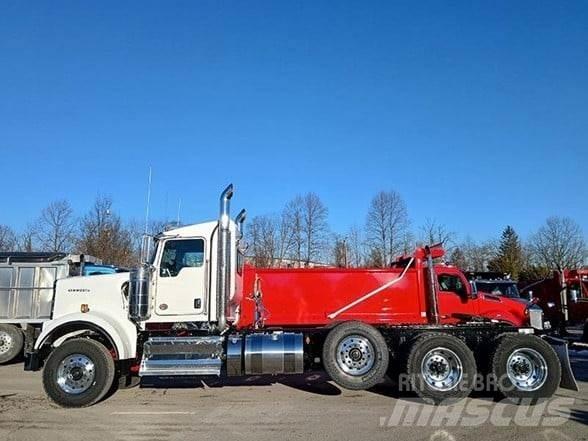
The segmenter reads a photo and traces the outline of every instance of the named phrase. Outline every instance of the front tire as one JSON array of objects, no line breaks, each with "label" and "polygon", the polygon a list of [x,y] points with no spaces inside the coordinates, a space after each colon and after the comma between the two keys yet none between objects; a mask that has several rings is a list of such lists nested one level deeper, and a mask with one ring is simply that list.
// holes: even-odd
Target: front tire
[{"label": "front tire", "polygon": [[90,406],[101,400],[112,387],[115,376],[115,364],[112,356],[105,346],[96,341],[88,339],[72,339],[53,350],[46,361],[43,373],[43,384],[46,394],[53,402],[62,407],[85,407]]},{"label": "front tire", "polygon": [[373,327],[364,323],[352,321],[340,324],[331,330],[325,340],[323,348],[323,364],[327,373],[337,385],[350,390],[363,390],[371,388],[382,381],[387,371],[389,360],[389,354],[386,342],[380,332]]},{"label": "front tire", "polygon": [[13,325],[0,324],[0,364],[4,364],[13,360],[17,357],[22,354],[24,346],[24,335],[20,329]]},{"label": "front tire", "polygon": [[471,392],[475,384],[477,373],[476,363],[473,353],[463,341],[452,335],[440,333],[425,333],[417,338],[413,344],[408,357],[407,366],[407,372],[411,386],[420,397],[429,403],[438,404],[445,400],[457,400],[467,397]]},{"label": "front tire", "polygon": [[492,360],[492,371],[499,390],[505,397],[518,400],[523,398],[534,399],[551,397],[558,388],[561,378],[561,366],[557,355],[552,347],[545,341],[534,335],[513,334],[502,337],[494,353]]}]

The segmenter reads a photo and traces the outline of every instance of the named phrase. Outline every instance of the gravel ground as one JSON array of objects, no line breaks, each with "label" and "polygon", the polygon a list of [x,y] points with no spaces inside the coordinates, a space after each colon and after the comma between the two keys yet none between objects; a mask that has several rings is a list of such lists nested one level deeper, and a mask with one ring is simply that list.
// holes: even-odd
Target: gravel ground
[{"label": "gravel ground", "polygon": [[[392,385],[384,384],[369,391],[354,392],[340,389],[320,373],[292,377],[235,379],[230,381],[185,379],[180,381],[159,379],[132,389],[118,391],[106,400],[90,408],[66,410],[55,407],[47,401],[42,390],[40,373],[23,373],[21,363],[0,367],[0,440],[68,441],[222,439],[271,440],[279,439],[370,440],[382,439],[447,441],[465,439],[509,441],[514,440],[553,441],[588,440],[588,351],[572,352],[572,362],[581,390],[576,393],[559,389],[555,400],[542,407],[526,408],[492,403],[490,399],[482,397],[464,400],[460,418],[453,420],[450,414],[436,413],[448,409],[421,405],[410,407],[415,399],[409,394],[399,394]],[[485,408],[487,417],[471,418]]]}]

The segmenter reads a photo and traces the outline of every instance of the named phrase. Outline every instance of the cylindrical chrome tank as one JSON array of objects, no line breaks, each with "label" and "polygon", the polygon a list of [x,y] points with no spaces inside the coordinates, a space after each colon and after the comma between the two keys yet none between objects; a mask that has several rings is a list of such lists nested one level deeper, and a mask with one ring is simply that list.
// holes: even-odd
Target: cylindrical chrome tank
[{"label": "cylindrical chrome tank", "polygon": [[249,375],[260,374],[289,374],[302,373],[304,368],[303,357],[303,335],[300,333],[289,333],[276,332],[264,334],[253,334],[245,336],[244,361],[245,373]]}]

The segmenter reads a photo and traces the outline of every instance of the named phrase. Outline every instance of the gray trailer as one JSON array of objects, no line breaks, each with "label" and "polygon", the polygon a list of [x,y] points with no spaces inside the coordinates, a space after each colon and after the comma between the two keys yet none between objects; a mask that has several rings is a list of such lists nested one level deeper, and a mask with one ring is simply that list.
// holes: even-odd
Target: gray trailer
[{"label": "gray trailer", "polygon": [[23,352],[25,332],[34,334],[38,333],[44,321],[50,320],[54,294],[54,287],[56,280],[72,276],[87,274],[85,266],[94,266],[101,263],[94,257],[77,254],[55,253],[18,253],[0,253],[0,364],[7,363],[13,360]]}]

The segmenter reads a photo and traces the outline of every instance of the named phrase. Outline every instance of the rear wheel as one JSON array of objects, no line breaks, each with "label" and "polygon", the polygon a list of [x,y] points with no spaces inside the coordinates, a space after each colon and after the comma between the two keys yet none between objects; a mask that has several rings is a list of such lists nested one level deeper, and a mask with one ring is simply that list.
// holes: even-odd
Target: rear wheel
[{"label": "rear wheel", "polygon": [[323,348],[323,364],[326,371],[337,384],[347,389],[362,390],[370,388],[382,381],[388,368],[389,356],[386,342],[380,332],[372,326],[359,322],[345,322],[332,329],[325,340]]},{"label": "rear wheel", "polygon": [[22,353],[24,345],[24,337],[22,332],[20,329],[13,325],[0,324],[0,364],[7,363],[13,360]]},{"label": "rear wheel", "polygon": [[94,404],[103,398],[112,386],[115,376],[115,364],[111,354],[102,344],[96,341],[87,339],[73,339],[64,343],[52,351],[46,362],[43,373],[43,385],[46,393],[51,400],[62,407],[85,407]]},{"label": "rear wheel", "polygon": [[475,383],[477,372],[476,363],[472,352],[462,340],[451,335],[439,333],[426,333],[417,338],[410,351],[407,363],[407,371],[411,385],[418,395],[426,401],[437,404],[447,399],[460,399],[469,395]]},{"label": "rear wheel", "polygon": [[513,334],[502,337],[492,358],[492,370],[500,392],[507,397],[516,399],[525,398],[533,399],[551,397],[558,387],[561,379],[561,367],[557,355],[551,346],[539,337],[533,335]]}]

